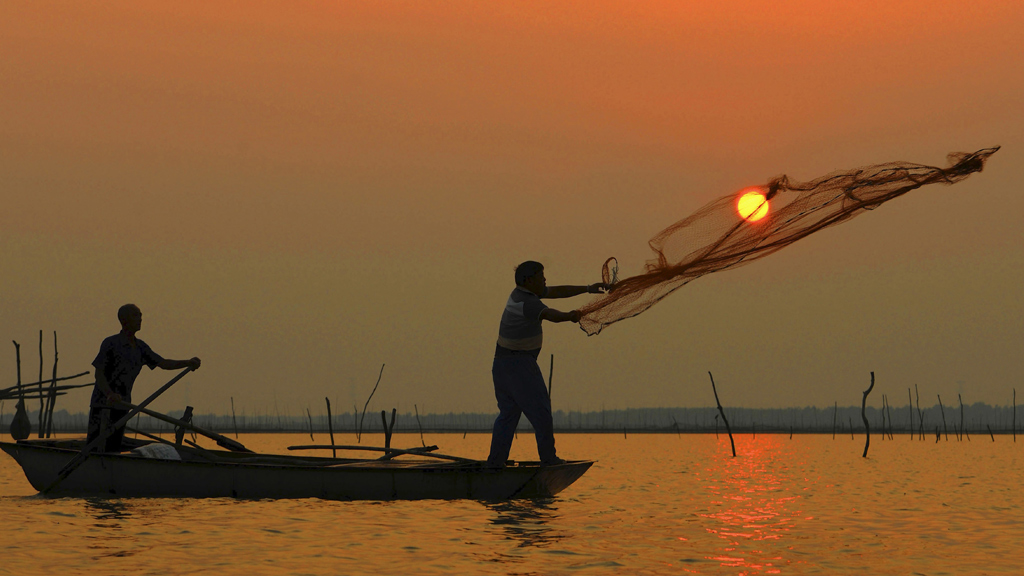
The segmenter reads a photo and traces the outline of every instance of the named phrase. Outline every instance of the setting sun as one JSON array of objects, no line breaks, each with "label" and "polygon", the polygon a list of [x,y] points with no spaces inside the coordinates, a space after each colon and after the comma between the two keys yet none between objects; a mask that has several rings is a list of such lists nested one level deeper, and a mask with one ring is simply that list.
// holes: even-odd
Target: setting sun
[{"label": "setting sun", "polygon": [[765,196],[759,191],[752,190],[745,193],[741,196],[737,203],[737,210],[741,217],[751,222],[757,221],[765,217],[769,211],[769,203]]}]

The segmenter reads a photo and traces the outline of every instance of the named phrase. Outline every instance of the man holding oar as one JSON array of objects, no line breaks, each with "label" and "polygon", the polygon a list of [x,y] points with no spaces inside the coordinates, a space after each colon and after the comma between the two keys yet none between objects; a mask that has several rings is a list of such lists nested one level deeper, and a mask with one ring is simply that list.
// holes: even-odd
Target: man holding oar
[{"label": "man holding oar", "polygon": [[540,298],[565,298],[587,293],[603,293],[609,286],[601,282],[587,286],[547,286],[543,265],[534,261],[527,261],[516,267],[515,274],[516,286],[506,304],[501,320],[492,371],[495,393],[500,413],[494,424],[488,466],[498,468],[503,467],[508,457],[520,416],[525,413],[535,431],[540,459],[544,464],[557,464],[563,461],[556,456],[550,398],[537,361],[543,341],[541,321],[557,322],[579,322],[580,316],[578,311],[563,312],[547,307]]},{"label": "man holding oar", "polygon": [[[100,436],[105,427],[127,415],[129,411],[113,407],[121,401],[131,403],[131,394],[134,383],[144,364],[151,369],[158,367],[165,370],[188,368],[194,371],[200,367],[201,361],[196,357],[186,360],[166,360],[156,353],[143,341],[134,335],[141,329],[142,313],[138,306],[129,303],[119,308],[117,315],[122,327],[121,332],[103,340],[99,353],[92,364],[96,369],[96,383],[90,402],[87,443]],[[124,432],[123,425],[107,436],[104,452],[119,452]]]}]

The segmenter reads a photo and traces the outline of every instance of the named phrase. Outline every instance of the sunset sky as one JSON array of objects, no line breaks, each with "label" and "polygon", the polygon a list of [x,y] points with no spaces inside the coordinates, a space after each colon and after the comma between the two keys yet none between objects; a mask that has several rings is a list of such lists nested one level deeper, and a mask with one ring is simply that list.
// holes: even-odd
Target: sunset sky
[{"label": "sunset sky", "polygon": [[[699,278],[650,310],[589,338],[573,324],[546,324],[542,366],[555,354],[554,410],[714,405],[706,372],[713,371],[724,404],[751,407],[855,405],[874,371],[878,382],[871,403],[905,403],[907,387],[920,386],[922,401],[1009,403],[1015,385],[1024,395],[1024,248],[1020,220],[1024,212],[1024,3],[1017,1],[727,1],[716,2],[4,2],[0,8],[0,334],[22,345],[23,380],[38,376],[38,330],[45,330],[45,374],[51,373],[52,331],[58,331],[61,374],[88,370],[102,339],[118,331],[117,306],[134,301],[145,313],[141,337],[166,358],[202,357],[203,365],[153,406],[171,411],[192,403],[199,413],[241,411],[318,412],[326,395],[344,411],[365,401],[382,363],[388,364],[371,410],[496,411],[490,372],[498,324],[519,261],[543,261],[549,285],[599,282],[604,259],[617,256],[623,277],[642,272],[650,237],[711,200],[783,174],[805,181],[838,169],[897,160],[944,166],[946,153],[1002,145],[984,171],[955,186],[928,186],[739,270]],[[139,401],[174,374],[145,371],[135,386]],[[0,384],[15,384],[14,348],[0,349]],[[87,391],[62,397],[57,408],[86,410]],[[583,296],[547,304],[566,311],[589,301]]]}]

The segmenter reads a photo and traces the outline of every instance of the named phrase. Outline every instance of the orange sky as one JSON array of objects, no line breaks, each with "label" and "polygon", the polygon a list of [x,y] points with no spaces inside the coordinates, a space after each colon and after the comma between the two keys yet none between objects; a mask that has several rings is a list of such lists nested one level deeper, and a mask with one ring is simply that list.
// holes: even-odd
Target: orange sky
[{"label": "orange sky", "polygon": [[[540,258],[552,283],[593,283],[606,256],[618,256],[624,275],[641,270],[650,236],[712,199],[783,173],[806,180],[837,169],[893,160],[943,164],[946,152],[1004,145],[984,172],[955,187],[926,188],[743,269],[698,280],[647,313],[589,339],[573,326],[548,325],[542,359],[557,354],[555,409],[710,404],[707,369],[738,404],[755,406],[856,404],[872,369],[892,399],[917,382],[925,393],[964,394],[964,401],[1006,402],[1024,373],[1020,358],[1024,250],[1020,245],[1024,68],[1024,5],[1018,2],[785,2],[730,2],[685,7],[678,2],[106,3],[102,6],[37,2],[0,6],[0,329],[29,350],[25,371],[35,374],[37,329],[60,332],[62,365],[68,372],[87,369],[101,338],[118,330],[113,311],[127,300],[141,305],[147,319],[141,336],[166,357],[200,355],[205,367],[167,395],[168,410],[187,400],[201,412],[227,410],[229,396],[251,411],[273,405],[297,413],[331,395],[343,406],[365,400],[381,362],[388,362],[377,408],[493,411],[489,366],[499,317],[516,262]],[[14,381],[12,350],[0,355],[0,375]],[[146,373],[139,388],[147,391],[170,375]],[[548,303],[566,309],[587,300]]]}]

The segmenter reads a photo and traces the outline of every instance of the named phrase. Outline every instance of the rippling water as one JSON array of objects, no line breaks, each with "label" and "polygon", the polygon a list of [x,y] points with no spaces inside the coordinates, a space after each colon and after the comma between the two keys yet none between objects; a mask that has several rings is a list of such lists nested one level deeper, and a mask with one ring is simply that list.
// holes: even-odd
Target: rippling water
[{"label": "rippling water", "polygon": [[[23,574],[565,574],[577,572],[623,574],[1021,574],[1024,560],[1024,498],[1019,487],[1024,475],[1024,441],[1013,443],[1011,437],[972,437],[971,442],[872,438],[870,457],[862,459],[863,437],[765,435],[736,437],[738,457],[732,459],[727,438],[710,435],[562,435],[557,440],[562,457],[598,459],[598,463],[579,481],[555,499],[493,503],[466,501],[368,502],[144,499],[49,499],[36,496],[13,459],[0,454],[1,573]],[[446,452],[479,457],[486,455],[487,435],[427,435]],[[240,440],[253,449],[283,453],[289,444],[308,443],[308,435],[244,435]],[[531,436],[519,435],[511,457],[534,460],[536,451]],[[396,434],[395,446],[419,445],[418,436]]]}]

